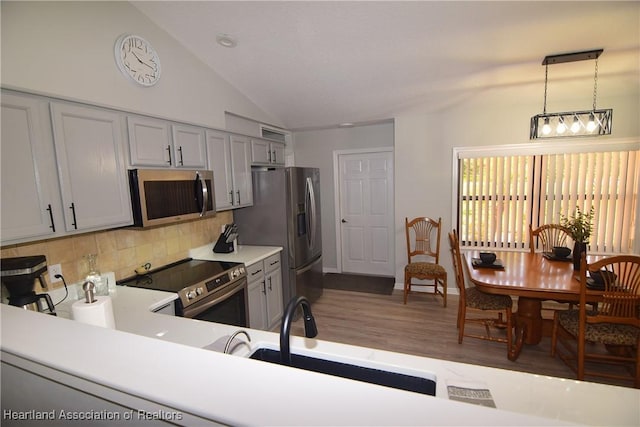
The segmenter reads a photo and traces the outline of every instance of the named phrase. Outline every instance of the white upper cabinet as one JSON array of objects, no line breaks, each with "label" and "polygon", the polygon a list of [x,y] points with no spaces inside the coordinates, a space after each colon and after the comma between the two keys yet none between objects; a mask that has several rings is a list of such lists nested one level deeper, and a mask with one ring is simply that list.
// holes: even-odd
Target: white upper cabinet
[{"label": "white upper cabinet", "polygon": [[285,163],[285,145],[284,143],[262,139],[252,138],[251,141],[251,158],[252,164],[261,165],[274,165],[283,166]]},{"label": "white upper cabinet", "polygon": [[19,96],[3,92],[1,100],[2,107],[1,112],[1,192],[2,196],[1,211],[1,236],[3,244],[55,237],[57,231],[63,230],[61,209],[49,115],[49,108],[47,100],[25,96]]},{"label": "white upper cabinet", "polygon": [[225,133],[207,130],[206,135],[208,158],[208,167],[214,172],[214,186],[216,206],[217,211],[227,210],[233,208],[233,184],[229,135]]},{"label": "white upper cabinet", "polygon": [[206,164],[205,133],[202,128],[179,124],[172,124],[166,120],[137,116],[127,116],[127,122],[128,126],[130,162],[131,166],[141,166],[162,168],[166,167],[189,168],[204,168]]},{"label": "white upper cabinet", "polygon": [[89,231],[128,225],[132,224],[132,212],[123,151],[125,136],[123,123],[124,116],[112,111],[66,103],[52,102],[51,107],[54,141],[64,216],[65,227],[67,231]]},{"label": "white upper cabinet", "polygon": [[253,197],[251,177],[250,152],[250,146],[248,138],[230,134],[220,131],[206,130],[208,161],[209,168],[214,171],[214,182],[217,211],[226,210],[253,205]]},{"label": "white upper cabinet", "polygon": [[271,159],[269,141],[264,140],[260,139],[251,139],[251,159],[253,164],[271,164]]},{"label": "white upper cabinet", "polygon": [[205,131],[201,128],[184,125],[172,125],[173,142],[176,167],[195,168],[204,168],[206,163],[205,144]]},{"label": "white upper cabinet", "polygon": [[173,158],[170,135],[169,124],[165,121],[151,118],[132,116],[127,117],[129,140],[129,147],[131,166],[171,167]]},{"label": "white upper cabinet", "polygon": [[272,156],[272,163],[276,165],[285,165],[285,144],[278,142],[271,142],[270,145]]},{"label": "white upper cabinet", "polygon": [[233,175],[234,189],[234,207],[244,207],[253,205],[253,198],[250,153],[250,142],[248,138],[235,135],[231,135],[230,139],[231,151],[231,159]]}]

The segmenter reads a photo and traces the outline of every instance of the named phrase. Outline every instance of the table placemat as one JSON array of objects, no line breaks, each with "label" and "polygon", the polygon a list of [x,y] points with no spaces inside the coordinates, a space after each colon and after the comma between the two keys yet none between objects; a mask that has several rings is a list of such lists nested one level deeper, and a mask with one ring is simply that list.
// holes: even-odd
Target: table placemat
[{"label": "table placemat", "polygon": [[482,268],[497,269],[504,270],[504,266],[501,260],[500,259],[496,259],[493,263],[485,263],[479,258],[472,258],[472,265],[474,269],[478,268]]},{"label": "table placemat", "polygon": [[563,258],[557,257],[551,252],[543,252],[543,257],[549,260],[556,261],[572,262],[574,258],[570,257],[565,257]]},{"label": "table placemat", "polygon": [[[595,280],[587,276],[586,281],[586,285],[587,289],[594,290],[605,290],[605,286],[604,283],[598,283],[594,281]],[[582,277],[578,275],[577,277],[576,275],[576,280],[581,283],[580,277]]]}]

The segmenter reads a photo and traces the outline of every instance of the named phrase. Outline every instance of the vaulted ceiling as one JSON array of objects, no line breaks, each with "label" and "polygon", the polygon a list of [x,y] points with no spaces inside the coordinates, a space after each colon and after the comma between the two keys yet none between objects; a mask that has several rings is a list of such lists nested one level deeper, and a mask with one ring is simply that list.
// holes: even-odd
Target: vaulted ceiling
[{"label": "vaulted ceiling", "polygon": [[[519,1],[510,2],[458,1],[365,2],[321,1],[195,1],[142,1],[131,3],[260,107],[278,119],[289,129],[333,126],[346,122],[367,122],[391,118],[394,111],[416,104],[428,104],[435,110],[446,107],[451,100],[466,92],[511,85],[535,85],[541,96],[545,73],[540,61],[547,55],[603,48],[599,69],[601,78],[612,78],[616,82],[607,88],[617,95],[637,86],[640,76],[640,2],[582,1],[557,2]],[[593,79],[593,65],[554,70],[554,77]],[[229,34],[237,40],[236,48],[225,48],[216,43],[217,34]]]}]

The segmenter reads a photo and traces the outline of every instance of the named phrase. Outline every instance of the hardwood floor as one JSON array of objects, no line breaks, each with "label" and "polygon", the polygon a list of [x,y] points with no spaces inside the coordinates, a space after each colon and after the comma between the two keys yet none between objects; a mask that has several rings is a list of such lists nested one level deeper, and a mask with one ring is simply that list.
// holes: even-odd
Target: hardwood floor
[{"label": "hardwood floor", "polygon": [[[318,330],[318,339],[422,356],[551,376],[575,379],[574,373],[559,359],[550,357],[550,338],[545,336],[539,345],[525,345],[519,358],[514,362],[507,360],[506,344],[465,337],[462,344],[458,344],[456,323],[458,295],[448,295],[448,308],[442,308],[442,299],[431,294],[415,293],[410,295],[407,305],[403,304],[402,290],[394,290],[392,295],[380,295],[331,289],[325,289],[323,295],[312,307]],[[298,320],[292,326],[292,335],[304,335],[302,321]],[[630,387],[631,383],[605,379],[588,379],[593,381]],[[468,328],[478,327],[470,324]]]}]

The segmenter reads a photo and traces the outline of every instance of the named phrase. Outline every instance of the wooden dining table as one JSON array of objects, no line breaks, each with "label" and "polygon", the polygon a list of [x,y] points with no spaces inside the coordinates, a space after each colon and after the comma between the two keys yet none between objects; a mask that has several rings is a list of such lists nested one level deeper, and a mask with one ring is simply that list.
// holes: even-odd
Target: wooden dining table
[{"label": "wooden dining table", "polygon": [[[473,260],[479,258],[479,250],[461,250],[465,260],[464,264],[471,282],[482,292],[517,297],[517,309],[515,316],[516,329],[523,332],[514,335],[527,344],[537,344],[542,340],[544,321],[542,315],[542,302],[548,300],[578,303],[580,296],[579,272],[574,270],[573,263],[571,259],[561,260],[548,259],[541,253],[506,251],[495,251],[497,258],[493,266],[474,266]],[[587,291],[587,302],[598,302],[602,296],[596,291]],[[518,356],[523,342],[516,342]],[[588,257],[586,262],[593,262],[596,258]],[[503,268],[497,268],[500,264]]]}]

